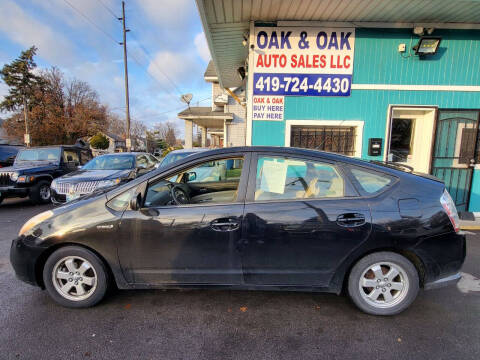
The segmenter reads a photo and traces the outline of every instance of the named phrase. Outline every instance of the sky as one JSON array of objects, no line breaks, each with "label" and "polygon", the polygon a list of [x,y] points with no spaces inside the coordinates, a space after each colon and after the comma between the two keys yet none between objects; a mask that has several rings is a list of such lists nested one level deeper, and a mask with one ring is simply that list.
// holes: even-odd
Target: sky
[{"label": "sky", "polygon": [[[39,68],[57,67],[69,78],[77,78],[87,82],[98,92],[101,102],[106,103],[113,112],[125,117],[125,97],[123,55],[123,47],[118,44],[122,39],[122,23],[116,18],[121,17],[121,0],[0,0],[0,13],[2,17],[0,24],[0,67],[18,57],[21,51],[35,45],[38,49],[36,61]],[[211,89],[203,79],[203,74],[210,59],[210,55],[194,0],[125,0],[127,28],[131,31],[127,33],[130,103],[130,118],[141,121],[149,128],[160,122],[171,120],[177,122],[179,130],[183,132],[183,122],[175,115],[186,106],[180,102],[180,94],[193,93],[192,103],[206,106],[210,103]],[[0,81],[0,101],[9,89]]]}]

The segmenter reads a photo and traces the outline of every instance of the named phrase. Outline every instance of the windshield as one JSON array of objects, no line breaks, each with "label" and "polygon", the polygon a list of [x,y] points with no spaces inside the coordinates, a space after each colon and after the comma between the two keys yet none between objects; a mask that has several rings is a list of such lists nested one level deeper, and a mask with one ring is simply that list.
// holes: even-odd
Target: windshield
[{"label": "windshield", "polygon": [[15,161],[17,162],[36,161],[44,161],[57,162],[60,160],[61,148],[39,148],[37,149],[28,149],[19,151]]},{"label": "windshield", "polygon": [[182,159],[194,153],[192,152],[186,152],[176,153],[172,152],[167,155],[166,156],[162,162],[160,167],[163,167],[168,165],[174,162]]},{"label": "windshield", "polygon": [[91,160],[82,167],[82,169],[91,170],[121,170],[130,169],[134,168],[134,157],[130,155],[104,155],[95,158]]}]

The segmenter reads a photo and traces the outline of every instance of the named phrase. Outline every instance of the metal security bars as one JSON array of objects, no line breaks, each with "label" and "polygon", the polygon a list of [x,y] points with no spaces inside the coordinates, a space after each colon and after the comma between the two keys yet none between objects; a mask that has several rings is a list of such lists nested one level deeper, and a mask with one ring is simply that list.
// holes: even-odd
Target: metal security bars
[{"label": "metal security bars", "polygon": [[470,194],[473,171],[473,166],[478,162],[479,140],[480,142],[479,131],[480,111],[476,110],[450,110],[444,109],[439,111],[437,122],[434,150],[432,158],[432,174],[437,177],[443,180],[447,189],[452,197],[458,210],[463,211],[468,210],[468,205]]},{"label": "metal security bars", "polygon": [[291,146],[296,147],[314,149],[336,153],[351,156],[355,155],[355,127],[345,126],[292,126],[291,131]]}]

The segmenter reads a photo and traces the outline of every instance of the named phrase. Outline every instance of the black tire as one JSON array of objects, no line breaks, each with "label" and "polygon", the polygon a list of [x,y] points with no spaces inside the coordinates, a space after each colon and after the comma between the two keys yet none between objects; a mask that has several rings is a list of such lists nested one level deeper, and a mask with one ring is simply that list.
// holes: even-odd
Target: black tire
[{"label": "black tire", "polygon": [[[43,270],[43,279],[46,290],[54,301],[63,306],[73,308],[84,308],[94,306],[103,299],[109,288],[109,278],[106,266],[100,258],[90,250],[77,246],[65,246],[55,251],[48,257]],[[84,299],[79,299],[73,300],[68,298],[58,289],[59,285],[54,284],[54,273],[58,263],[62,263],[65,258],[83,259],[87,261],[93,270],[89,269],[88,271],[94,272],[95,279],[94,286],[81,285],[83,289],[89,292],[88,287],[92,292]],[[74,277],[73,281],[69,279],[57,281],[70,281],[71,286],[76,288]],[[87,277],[86,273],[77,275]],[[79,296],[72,293],[71,297]],[[76,290],[71,291],[76,292]]]},{"label": "black tire", "polygon": [[[366,256],[357,262],[351,270],[348,280],[348,292],[350,297],[357,307],[366,313],[374,315],[396,315],[408,308],[417,296],[419,289],[419,279],[418,272],[414,265],[406,258],[398,254],[391,252],[378,252]],[[393,278],[394,271],[388,272],[393,269],[399,271],[398,275]],[[362,276],[366,280],[362,280],[363,287],[359,286]],[[367,287],[371,284],[375,284],[375,287]],[[380,270],[376,274],[373,269]],[[388,279],[388,274],[392,278],[392,280]],[[378,277],[385,277],[379,281]],[[401,290],[394,289],[401,287]]]},{"label": "black tire", "polygon": [[[51,182],[47,180],[40,180],[31,188],[29,196],[32,203],[37,204],[46,204],[51,202],[51,197],[50,186]],[[48,198],[45,198],[41,193],[42,189],[48,187]]]}]

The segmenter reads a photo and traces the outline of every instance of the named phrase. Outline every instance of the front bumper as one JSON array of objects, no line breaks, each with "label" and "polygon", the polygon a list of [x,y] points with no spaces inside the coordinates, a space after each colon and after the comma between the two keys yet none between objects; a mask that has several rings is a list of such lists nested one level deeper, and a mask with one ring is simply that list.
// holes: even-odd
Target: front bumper
[{"label": "front bumper", "polygon": [[28,196],[29,192],[29,188],[24,187],[8,186],[7,187],[3,186],[4,187],[0,187],[0,192],[1,196],[5,198],[16,197],[23,197]]},{"label": "front bumper", "polygon": [[51,200],[53,204],[57,205],[61,205],[66,203],[66,195],[64,194],[60,194],[55,191],[55,189],[51,188]]},{"label": "front bumper", "polygon": [[31,236],[26,237],[20,236],[12,241],[10,252],[10,261],[17,277],[21,280],[32,285],[40,286],[37,275],[36,267],[40,259],[46,248],[36,244],[38,238]]}]

